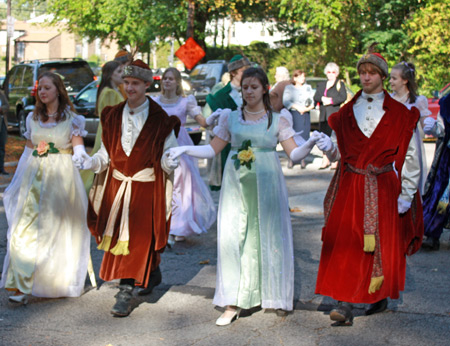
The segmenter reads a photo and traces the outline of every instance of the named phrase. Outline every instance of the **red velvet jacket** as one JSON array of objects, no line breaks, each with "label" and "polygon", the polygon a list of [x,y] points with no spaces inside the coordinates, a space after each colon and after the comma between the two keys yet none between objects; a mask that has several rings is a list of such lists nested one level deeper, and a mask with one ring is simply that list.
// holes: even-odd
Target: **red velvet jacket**
[{"label": "red velvet jacket", "polygon": [[[113,168],[128,176],[132,176],[143,169],[153,167],[155,174],[155,182],[132,182],[132,190],[129,217],[129,248],[130,254],[115,256],[109,252],[105,252],[99,276],[106,281],[121,278],[133,278],[140,284],[146,286],[150,272],[159,264],[159,252],[163,251],[166,245],[170,228],[170,220],[166,220],[165,183],[166,174],[161,167],[161,159],[165,140],[174,129],[177,135],[181,123],[176,116],[168,116],[164,110],[155,102],[149,98],[149,115],[129,157],[123,151],[121,143],[121,136],[122,114],[126,101],[111,107],[107,107],[103,110],[101,119],[103,131],[102,136],[102,141],[110,157],[110,169],[98,217],[94,211],[90,203],[88,211],[88,224],[91,232],[99,244],[106,226],[111,207],[121,182],[112,177]],[[119,233],[121,210],[115,224],[111,248],[116,244]]]},{"label": "red velvet jacket", "polygon": [[347,164],[365,171],[369,164],[379,168],[395,163],[396,171],[401,172],[410,140],[419,117],[416,109],[409,111],[405,106],[393,100],[386,91],[383,107],[385,114],[370,138],[366,137],[359,128],[353,112],[353,105],[362,92],[360,92],[338,112],[330,115],[329,124],[336,134],[341,157],[339,175],[335,177],[338,181],[329,187],[337,187],[335,193],[327,194],[328,197],[334,196],[330,206],[330,211],[322,235],[323,243],[316,288],[316,293],[332,297],[337,300],[356,303],[373,303],[389,296],[394,299],[398,298],[400,290],[404,289],[405,271],[405,243],[407,243],[398,212],[397,200],[401,191],[401,180],[393,170],[377,175],[378,193],[378,224],[381,252],[381,260],[384,278],[381,289],[372,294],[368,293],[374,258],[373,253],[363,251],[364,241],[365,189],[365,176],[346,169]]}]

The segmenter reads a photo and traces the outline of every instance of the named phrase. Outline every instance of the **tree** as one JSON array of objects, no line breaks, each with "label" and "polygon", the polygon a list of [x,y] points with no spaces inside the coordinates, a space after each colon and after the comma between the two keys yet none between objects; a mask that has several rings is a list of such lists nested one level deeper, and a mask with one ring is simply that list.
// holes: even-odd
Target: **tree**
[{"label": "tree", "polygon": [[426,7],[421,11],[415,13],[412,19],[405,24],[406,29],[410,38],[408,53],[412,54],[412,60],[416,63],[422,92],[430,96],[432,90],[440,90],[444,85],[450,81],[450,35],[449,31],[450,11],[450,3],[445,0],[434,0],[428,2]]}]

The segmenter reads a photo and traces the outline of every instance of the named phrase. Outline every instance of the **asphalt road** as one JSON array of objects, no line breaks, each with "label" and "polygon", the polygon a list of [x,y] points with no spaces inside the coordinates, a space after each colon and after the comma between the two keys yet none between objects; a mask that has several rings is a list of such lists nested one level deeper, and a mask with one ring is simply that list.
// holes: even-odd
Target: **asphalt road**
[{"label": "asphalt road", "polygon": [[[8,302],[8,292],[0,289],[0,345],[78,345],[94,346],[163,345],[404,345],[450,345],[450,283],[449,266],[450,260],[449,231],[445,231],[439,252],[419,252],[408,259],[406,287],[399,300],[390,300],[387,312],[368,317],[364,316],[363,305],[357,306],[353,327],[331,327],[328,312],[335,302],[329,298],[315,295],[314,291],[321,246],[320,236],[323,223],[322,201],[333,171],[317,171],[321,159],[315,154],[308,158],[310,163],[304,171],[297,166],[290,170],[286,168],[286,160],[282,156],[282,163],[290,196],[290,206],[298,211],[291,214],[294,234],[295,262],[295,311],[284,318],[277,317],[273,311],[252,311],[227,327],[216,327],[215,321],[222,311],[212,305],[215,283],[216,255],[216,225],[212,226],[208,233],[188,238],[186,242],[177,244],[163,254],[161,267],[164,281],[147,297],[133,297],[133,311],[128,318],[113,318],[109,312],[114,302],[117,282],[99,282],[98,288],[93,288],[86,280],[86,291],[80,298],[49,299],[31,298],[28,306],[19,306]],[[0,211],[0,266],[5,253],[7,224],[2,207]],[[95,270],[98,275],[102,254],[92,241],[92,254]],[[434,144],[426,144],[428,155],[431,161]],[[218,193],[214,193],[214,200],[218,202]]]}]

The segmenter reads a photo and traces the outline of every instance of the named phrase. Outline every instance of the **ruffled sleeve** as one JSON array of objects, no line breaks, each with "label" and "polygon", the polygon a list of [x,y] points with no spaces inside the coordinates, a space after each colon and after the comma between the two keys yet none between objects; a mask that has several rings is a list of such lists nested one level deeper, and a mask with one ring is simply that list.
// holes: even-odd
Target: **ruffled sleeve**
[{"label": "ruffled sleeve", "polygon": [[285,109],[282,109],[279,114],[280,117],[278,125],[278,140],[281,142],[286,140],[294,136],[295,132],[292,127],[293,122],[291,113]]},{"label": "ruffled sleeve", "polygon": [[85,137],[88,133],[85,129],[85,125],[86,121],[84,116],[75,114],[76,113],[72,113],[72,119],[71,137],[74,136],[78,136]]},{"label": "ruffled sleeve", "polygon": [[30,112],[27,117],[26,120],[26,130],[24,134],[23,135],[27,140],[31,140],[31,128],[30,123],[32,120],[33,112]]},{"label": "ruffled sleeve", "polygon": [[430,110],[428,108],[428,101],[426,97],[422,95],[421,95],[417,97],[417,98],[414,106],[419,110],[421,118],[422,117],[426,117],[432,114]]},{"label": "ruffled sleeve", "polygon": [[228,119],[231,112],[231,109],[223,109],[221,113],[219,119],[218,124],[213,130],[214,134],[223,140],[229,142],[231,138],[231,133],[230,135],[228,124]]},{"label": "ruffled sleeve", "polygon": [[193,118],[198,115],[203,113],[202,112],[200,105],[199,107],[198,105],[194,95],[191,95],[187,96],[187,104],[186,108],[187,116]]}]

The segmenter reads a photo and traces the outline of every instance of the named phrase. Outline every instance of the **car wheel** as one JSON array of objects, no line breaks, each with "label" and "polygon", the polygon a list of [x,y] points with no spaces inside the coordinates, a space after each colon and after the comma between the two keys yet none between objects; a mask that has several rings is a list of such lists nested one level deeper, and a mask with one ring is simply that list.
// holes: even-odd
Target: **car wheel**
[{"label": "car wheel", "polygon": [[202,133],[196,133],[192,134],[189,134],[194,144],[194,145],[198,145],[200,142],[202,138]]},{"label": "car wheel", "polygon": [[26,117],[25,113],[23,109],[21,109],[18,114],[18,118],[19,126],[18,124],[19,132],[20,136],[23,137],[26,131]]}]

